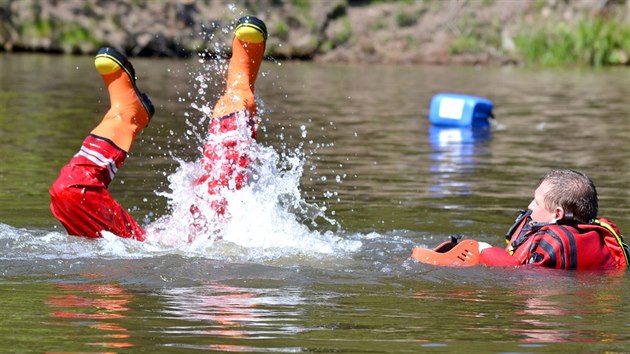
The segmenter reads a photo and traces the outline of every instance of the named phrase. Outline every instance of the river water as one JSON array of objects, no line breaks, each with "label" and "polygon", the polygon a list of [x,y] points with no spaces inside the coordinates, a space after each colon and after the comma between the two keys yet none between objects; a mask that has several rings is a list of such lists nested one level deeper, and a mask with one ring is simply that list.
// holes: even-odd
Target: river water
[{"label": "river water", "polygon": [[[70,237],[49,213],[47,190],[61,168],[78,149],[84,136],[97,124],[106,108],[107,95],[89,57],[1,54],[0,59],[0,329],[1,352],[344,352],[348,353],[473,352],[494,353],[627,352],[630,342],[630,280],[627,273],[582,273],[532,269],[472,268],[437,268],[408,260],[413,246],[434,247],[455,233],[500,246],[518,210],[528,205],[538,178],[550,168],[582,169],[596,181],[600,195],[600,215],[616,220],[622,232],[630,231],[630,78],[628,69],[555,69],[342,65],[265,61],[256,87],[263,118],[259,131],[258,182],[230,196],[231,216],[220,240],[187,241],[186,231],[174,226],[144,244],[111,236],[97,240]],[[207,123],[205,114],[220,91],[223,63],[197,60],[134,59],[140,87],[152,97],[158,111],[110,187],[113,195],[149,228],[173,213],[188,193],[182,183],[198,158]],[[440,91],[484,96],[494,101],[496,120],[485,135],[465,129],[431,130],[427,117],[430,98]]]}]

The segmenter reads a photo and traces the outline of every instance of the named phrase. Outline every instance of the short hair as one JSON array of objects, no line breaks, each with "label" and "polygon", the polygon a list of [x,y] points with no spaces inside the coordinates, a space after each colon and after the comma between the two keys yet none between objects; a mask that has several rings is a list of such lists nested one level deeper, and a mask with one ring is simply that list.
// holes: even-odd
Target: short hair
[{"label": "short hair", "polygon": [[565,169],[563,170],[553,170],[546,173],[539,181],[538,186],[545,182],[549,184],[550,188],[544,198],[545,207],[550,210],[556,207],[562,207],[566,213],[571,212],[576,221],[590,223],[596,219],[598,214],[598,197],[596,188],[593,182],[586,174],[573,170]]}]

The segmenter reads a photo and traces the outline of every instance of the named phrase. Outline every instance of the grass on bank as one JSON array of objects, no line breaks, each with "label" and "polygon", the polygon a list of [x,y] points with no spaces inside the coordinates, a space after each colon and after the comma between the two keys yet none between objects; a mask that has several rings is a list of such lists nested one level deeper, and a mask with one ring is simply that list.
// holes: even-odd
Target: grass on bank
[{"label": "grass on bank", "polygon": [[628,65],[630,61],[630,26],[622,21],[605,20],[599,17],[584,19],[572,25],[563,22],[548,24],[531,31],[525,32],[515,36],[514,40],[518,53],[526,63],[546,66],[577,65],[605,66],[610,65]]}]

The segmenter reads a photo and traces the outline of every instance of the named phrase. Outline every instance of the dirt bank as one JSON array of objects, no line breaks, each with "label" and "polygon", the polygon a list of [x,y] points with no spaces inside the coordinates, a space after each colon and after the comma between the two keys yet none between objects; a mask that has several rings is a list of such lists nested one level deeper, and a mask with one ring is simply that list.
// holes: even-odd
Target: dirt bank
[{"label": "dirt bank", "polygon": [[[278,59],[295,59],[331,62],[370,63],[493,64],[521,63],[528,58],[527,42],[519,39],[542,28],[551,31],[560,28],[571,34],[573,28],[592,18],[627,29],[630,11],[627,1],[601,0],[436,0],[416,1],[304,0],[216,1],[168,0],[161,1],[143,0],[0,0],[0,48],[6,51],[37,51],[63,53],[93,54],[101,45],[112,45],[131,55],[162,56],[190,56],[202,51],[212,55],[226,55],[227,48],[214,43],[228,43],[231,33],[222,30],[242,14],[253,14],[265,20],[270,33],[267,54]],[[628,64],[630,43],[611,49],[612,64]]]}]

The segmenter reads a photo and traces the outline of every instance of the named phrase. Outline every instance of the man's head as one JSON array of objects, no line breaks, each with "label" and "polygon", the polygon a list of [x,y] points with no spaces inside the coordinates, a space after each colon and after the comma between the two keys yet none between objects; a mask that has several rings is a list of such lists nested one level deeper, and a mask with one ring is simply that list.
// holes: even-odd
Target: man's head
[{"label": "man's head", "polygon": [[583,222],[589,222],[597,217],[598,209],[598,201],[597,192],[594,184],[590,178],[584,174],[580,172],[572,170],[552,170],[544,175],[539,182],[534,197],[528,208],[533,211],[531,217],[534,222],[553,222],[564,219],[567,213],[573,213],[573,218]]}]

